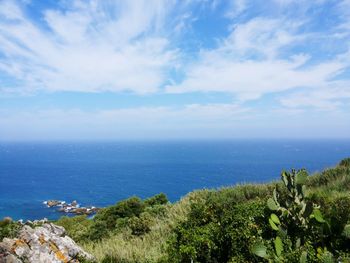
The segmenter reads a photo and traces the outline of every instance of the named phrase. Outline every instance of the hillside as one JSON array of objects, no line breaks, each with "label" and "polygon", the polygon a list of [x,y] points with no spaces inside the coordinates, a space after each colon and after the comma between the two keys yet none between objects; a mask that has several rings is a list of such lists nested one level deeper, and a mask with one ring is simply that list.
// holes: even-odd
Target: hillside
[{"label": "hillside", "polygon": [[[103,209],[91,221],[84,216],[77,216],[73,218],[63,217],[54,223],[64,227],[69,235],[99,262],[121,262],[125,263],[148,262],[292,262],[350,262],[350,226],[350,159],[345,159],[337,166],[308,177],[305,170],[282,172],[281,181],[267,184],[248,184],[214,190],[201,190],[192,192],[174,204],[170,204],[163,193],[145,200],[134,197],[121,201],[114,205]],[[6,235],[2,229],[2,237]]]}]

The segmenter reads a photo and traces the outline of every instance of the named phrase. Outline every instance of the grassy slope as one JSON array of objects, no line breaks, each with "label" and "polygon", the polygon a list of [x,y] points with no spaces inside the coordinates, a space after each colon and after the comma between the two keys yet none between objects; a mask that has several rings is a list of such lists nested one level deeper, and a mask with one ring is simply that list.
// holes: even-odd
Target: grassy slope
[{"label": "grassy slope", "polygon": [[[238,203],[253,199],[258,197],[265,198],[271,194],[274,187],[280,188],[280,184],[276,182],[268,184],[255,184],[239,185],[232,187],[228,187],[217,190],[205,190],[195,191],[190,193],[179,201],[171,205],[167,205],[167,212],[165,217],[157,217],[153,218],[153,223],[151,227],[151,231],[140,237],[132,235],[130,230],[127,228],[109,237],[97,242],[91,241],[81,244],[85,249],[96,257],[99,262],[108,254],[122,260],[123,259],[135,262],[155,262],[164,256],[166,252],[165,249],[167,241],[172,233],[172,229],[176,226],[178,222],[185,220],[187,215],[191,208],[191,204],[204,202],[209,195],[213,193],[220,195],[224,198],[228,198]],[[309,194],[317,198],[323,198],[327,199],[338,196],[350,196],[350,166],[341,165],[324,171],[308,178]]]},{"label": "grassy slope", "polygon": [[155,218],[150,231],[141,237],[133,236],[130,230],[126,229],[123,231],[101,241],[84,243],[82,245],[84,249],[94,255],[99,262],[107,255],[108,255],[123,259],[131,259],[137,261],[148,262],[154,262],[163,256],[166,242],[171,233],[171,229],[180,221],[186,219],[186,216],[190,209],[191,204],[199,202],[204,199],[208,192],[209,191],[203,190],[190,193],[180,201],[171,205],[167,205],[167,213],[166,217],[159,218]]}]

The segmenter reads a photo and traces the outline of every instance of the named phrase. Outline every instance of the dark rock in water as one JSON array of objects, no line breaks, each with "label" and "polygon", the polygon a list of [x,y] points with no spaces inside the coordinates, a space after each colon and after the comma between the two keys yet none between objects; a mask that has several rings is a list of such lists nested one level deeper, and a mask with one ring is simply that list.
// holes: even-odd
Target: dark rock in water
[{"label": "dark rock in water", "polygon": [[53,200],[49,200],[44,202],[47,206],[51,208],[54,207],[60,207],[57,209],[59,212],[66,213],[81,215],[91,215],[97,212],[100,208],[99,208],[92,206],[84,207],[80,207],[80,206],[76,200],[72,201],[71,203],[67,203],[64,201]]},{"label": "dark rock in water", "polygon": [[32,263],[45,262],[49,263],[50,262],[58,263],[65,262],[79,262],[82,260],[94,261],[94,257],[87,253],[81,248],[69,237],[65,235],[65,230],[63,227],[55,225],[51,223],[46,223],[41,226],[34,228],[28,225],[24,225],[19,232],[16,238],[11,239],[9,238],[4,238],[2,242],[0,242],[0,263],[20,263],[27,262]]}]

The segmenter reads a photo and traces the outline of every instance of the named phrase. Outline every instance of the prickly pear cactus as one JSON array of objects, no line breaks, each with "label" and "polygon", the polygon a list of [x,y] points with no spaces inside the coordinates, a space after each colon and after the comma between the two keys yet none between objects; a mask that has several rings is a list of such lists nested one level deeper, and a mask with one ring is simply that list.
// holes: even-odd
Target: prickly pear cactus
[{"label": "prickly pear cactus", "polygon": [[[287,194],[283,201],[279,196],[276,189],[273,192],[273,197],[268,199],[267,204],[270,210],[279,212],[281,218],[286,218],[282,221],[291,221],[299,227],[307,228],[309,221],[315,218],[318,222],[323,223],[324,221],[318,207],[311,202],[306,199],[306,188],[305,184],[307,180],[308,174],[305,169],[299,170],[297,171],[293,169],[291,172],[283,171],[281,177],[283,183],[287,190]],[[276,227],[272,225],[272,228],[275,229]]]},{"label": "prickly pear cactus", "polygon": [[[309,221],[316,222],[319,224],[325,222],[318,207],[310,201],[307,200],[305,184],[309,175],[305,169],[297,170],[292,169],[291,172],[283,171],[281,175],[281,179],[286,189],[286,194],[280,195],[275,188],[272,197],[267,200],[267,206],[272,212],[269,218],[269,222],[271,229],[275,231],[276,235],[273,243],[274,251],[264,258],[268,259],[272,262],[283,262],[283,251],[289,251],[300,248],[303,244],[304,237],[310,230],[313,224]],[[303,253],[300,258],[300,262],[304,262],[307,257],[307,254]],[[288,238],[292,243],[284,241]],[[257,255],[262,256],[252,251]]]}]

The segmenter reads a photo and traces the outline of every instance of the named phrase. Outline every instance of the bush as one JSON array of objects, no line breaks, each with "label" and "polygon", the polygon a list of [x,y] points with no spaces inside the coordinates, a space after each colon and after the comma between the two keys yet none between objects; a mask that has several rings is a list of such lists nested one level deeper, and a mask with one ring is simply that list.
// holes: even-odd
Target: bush
[{"label": "bush", "polygon": [[136,217],[136,216],[133,217],[128,220],[128,225],[131,230],[133,235],[139,236],[144,235],[144,234],[149,232],[150,231],[150,227],[152,223],[152,218],[150,214],[146,212],[140,215],[140,217]]},{"label": "bush", "polygon": [[339,164],[339,166],[348,167],[350,167],[350,158],[345,158],[347,159],[343,159]]},{"label": "bush", "polygon": [[76,241],[78,242],[82,242],[88,239],[90,233],[90,229],[93,223],[93,221],[88,219],[86,215],[80,215],[82,216],[69,217],[65,216],[61,217],[58,221],[55,222],[56,224],[61,226],[64,227],[68,235]]},{"label": "bush", "polygon": [[168,247],[169,258],[169,262],[201,262],[228,262],[232,260],[239,263],[241,258],[243,262],[256,262],[255,258],[249,251],[250,246],[255,242],[264,228],[264,216],[267,211],[264,206],[264,201],[260,200],[251,201],[239,204],[235,204],[219,195],[214,194],[203,206],[193,206],[187,221],[178,225],[174,231],[174,236],[170,239]]},{"label": "bush", "polygon": [[116,223],[117,219],[122,218],[129,218],[134,216],[138,216],[143,212],[144,206],[144,205],[141,199],[137,197],[131,197],[131,198],[118,202],[116,205],[105,208],[100,210],[96,215],[94,219],[94,221],[98,222],[103,222],[103,225],[107,227],[110,230],[115,228]]},{"label": "bush", "polygon": [[21,226],[19,223],[12,221],[12,219],[8,217],[7,217],[0,221],[0,240],[1,242],[4,237],[13,238],[17,235],[17,234],[21,227]]},{"label": "bush", "polygon": [[337,198],[330,203],[327,203],[327,199],[323,199],[323,208],[325,216],[322,215],[321,208],[306,196],[306,189],[304,185],[308,178],[306,170],[292,170],[292,172],[282,172],[282,180],[287,191],[287,195],[281,195],[275,190],[273,194],[273,198],[268,198],[267,205],[272,212],[268,221],[271,228],[275,233],[272,238],[266,238],[265,242],[261,242],[253,246],[252,252],[261,257],[274,262],[333,262],[339,255],[339,251],[346,252],[348,249],[347,244],[350,233],[348,235],[346,228],[350,228],[347,224],[349,218],[350,206],[349,198]]},{"label": "bush", "polygon": [[350,253],[349,239],[344,236],[343,233],[345,226],[350,223],[350,196],[344,196],[342,197],[337,197],[333,198],[324,205],[322,210],[329,226],[329,232],[326,238],[325,243],[335,251],[341,251],[345,252]]},{"label": "bush", "polygon": [[161,194],[158,194],[145,200],[144,203],[147,206],[164,205],[168,203],[169,202],[167,196],[163,193],[159,193]]},{"label": "bush", "polygon": [[156,205],[152,206],[146,207],[144,211],[148,213],[152,216],[155,217],[164,218],[166,216],[167,212],[167,206],[163,205]]},{"label": "bush", "polygon": [[168,204],[168,200],[165,194],[159,194],[143,201],[137,197],[132,197],[121,201],[112,206],[101,209],[95,216],[93,220],[89,220],[84,216],[77,216],[72,218],[62,217],[57,223],[67,228],[67,232],[75,239],[78,241],[96,240],[100,240],[108,236],[125,228],[129,227],[134,235],[142,235],[146,233],[150,230],[150,218],[153,216],[161,217],[165,215],[166,211],[164,204]]}]

